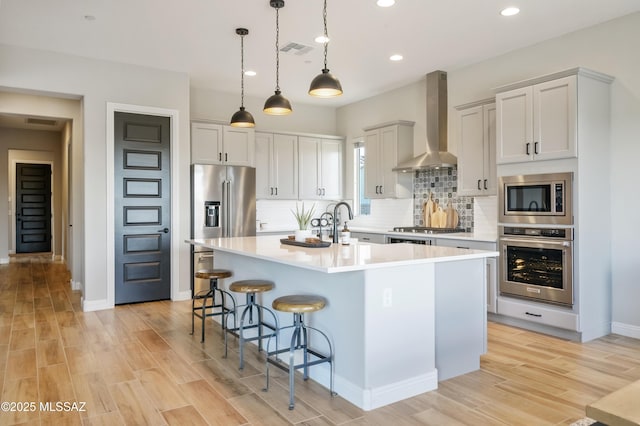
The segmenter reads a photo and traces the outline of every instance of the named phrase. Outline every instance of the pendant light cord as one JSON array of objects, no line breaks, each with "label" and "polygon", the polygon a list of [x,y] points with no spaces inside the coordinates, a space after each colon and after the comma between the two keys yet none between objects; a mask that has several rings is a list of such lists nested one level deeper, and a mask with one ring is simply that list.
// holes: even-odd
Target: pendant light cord
[{"label": "pendant light cord", "polygon": [[241,35],[241,107],[244,107],[244,35]]},{"label": "pendant light cord", "polygon": [[323,14],[324,32],[325,41],[324,44],[324,69],[327,69],[327,52],[329,40],[327,28],[327,2],[328,1],[324,0]]},{"label": "pendant light cord", "polygon": [[276,49],[276,85],[275,89],[276,91],[280,91],[279,82],[279,8],[276,8],[276,45],[275,43]]}]

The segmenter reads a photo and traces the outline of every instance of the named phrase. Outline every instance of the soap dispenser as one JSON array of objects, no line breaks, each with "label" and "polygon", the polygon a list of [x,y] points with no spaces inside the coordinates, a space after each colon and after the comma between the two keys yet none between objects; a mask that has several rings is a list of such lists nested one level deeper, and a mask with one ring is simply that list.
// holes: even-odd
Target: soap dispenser
[{"label": "soap dispenser", "polygon": [[347,222],[344,222],[344,226],[340,234],[340,241],[342,245],[349,245],[350,243],[350,231],[347,227]]}]

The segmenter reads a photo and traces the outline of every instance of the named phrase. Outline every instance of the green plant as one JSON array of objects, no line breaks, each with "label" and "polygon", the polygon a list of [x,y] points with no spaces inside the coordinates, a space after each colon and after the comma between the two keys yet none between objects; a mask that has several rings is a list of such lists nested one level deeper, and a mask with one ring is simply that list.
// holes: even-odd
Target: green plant
[{"label": "green plant", "polygon": [[315,203],[310,209],[305,212],[304,201],[300,210],[296,202],[296,211],[291,210],[298,224],[299,230],[304,230],[308,229],[308,227],[315,209]]}]

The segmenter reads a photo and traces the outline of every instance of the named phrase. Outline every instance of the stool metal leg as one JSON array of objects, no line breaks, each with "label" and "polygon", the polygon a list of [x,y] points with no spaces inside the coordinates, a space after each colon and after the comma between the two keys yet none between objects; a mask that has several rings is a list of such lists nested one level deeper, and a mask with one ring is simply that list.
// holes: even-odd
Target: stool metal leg
[{"label": "stool metal leg", "polygon": [[299,324],[295,324],[292,336],[289,351],[289,410],[293,410],[294,406],[295,366],[295,362],[294,357],[297,344],[299,344],[300,336],[301,329]]}]

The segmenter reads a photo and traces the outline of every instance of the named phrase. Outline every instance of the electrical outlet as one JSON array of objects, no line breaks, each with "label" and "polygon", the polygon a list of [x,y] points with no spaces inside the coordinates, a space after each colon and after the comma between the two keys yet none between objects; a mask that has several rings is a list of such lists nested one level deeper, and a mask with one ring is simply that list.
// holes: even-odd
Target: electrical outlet
[{"label": "electrical outlet", "polygon": [[392,289],[390,288],[385,288],[383,291],[383,307],[392,307]]}]

